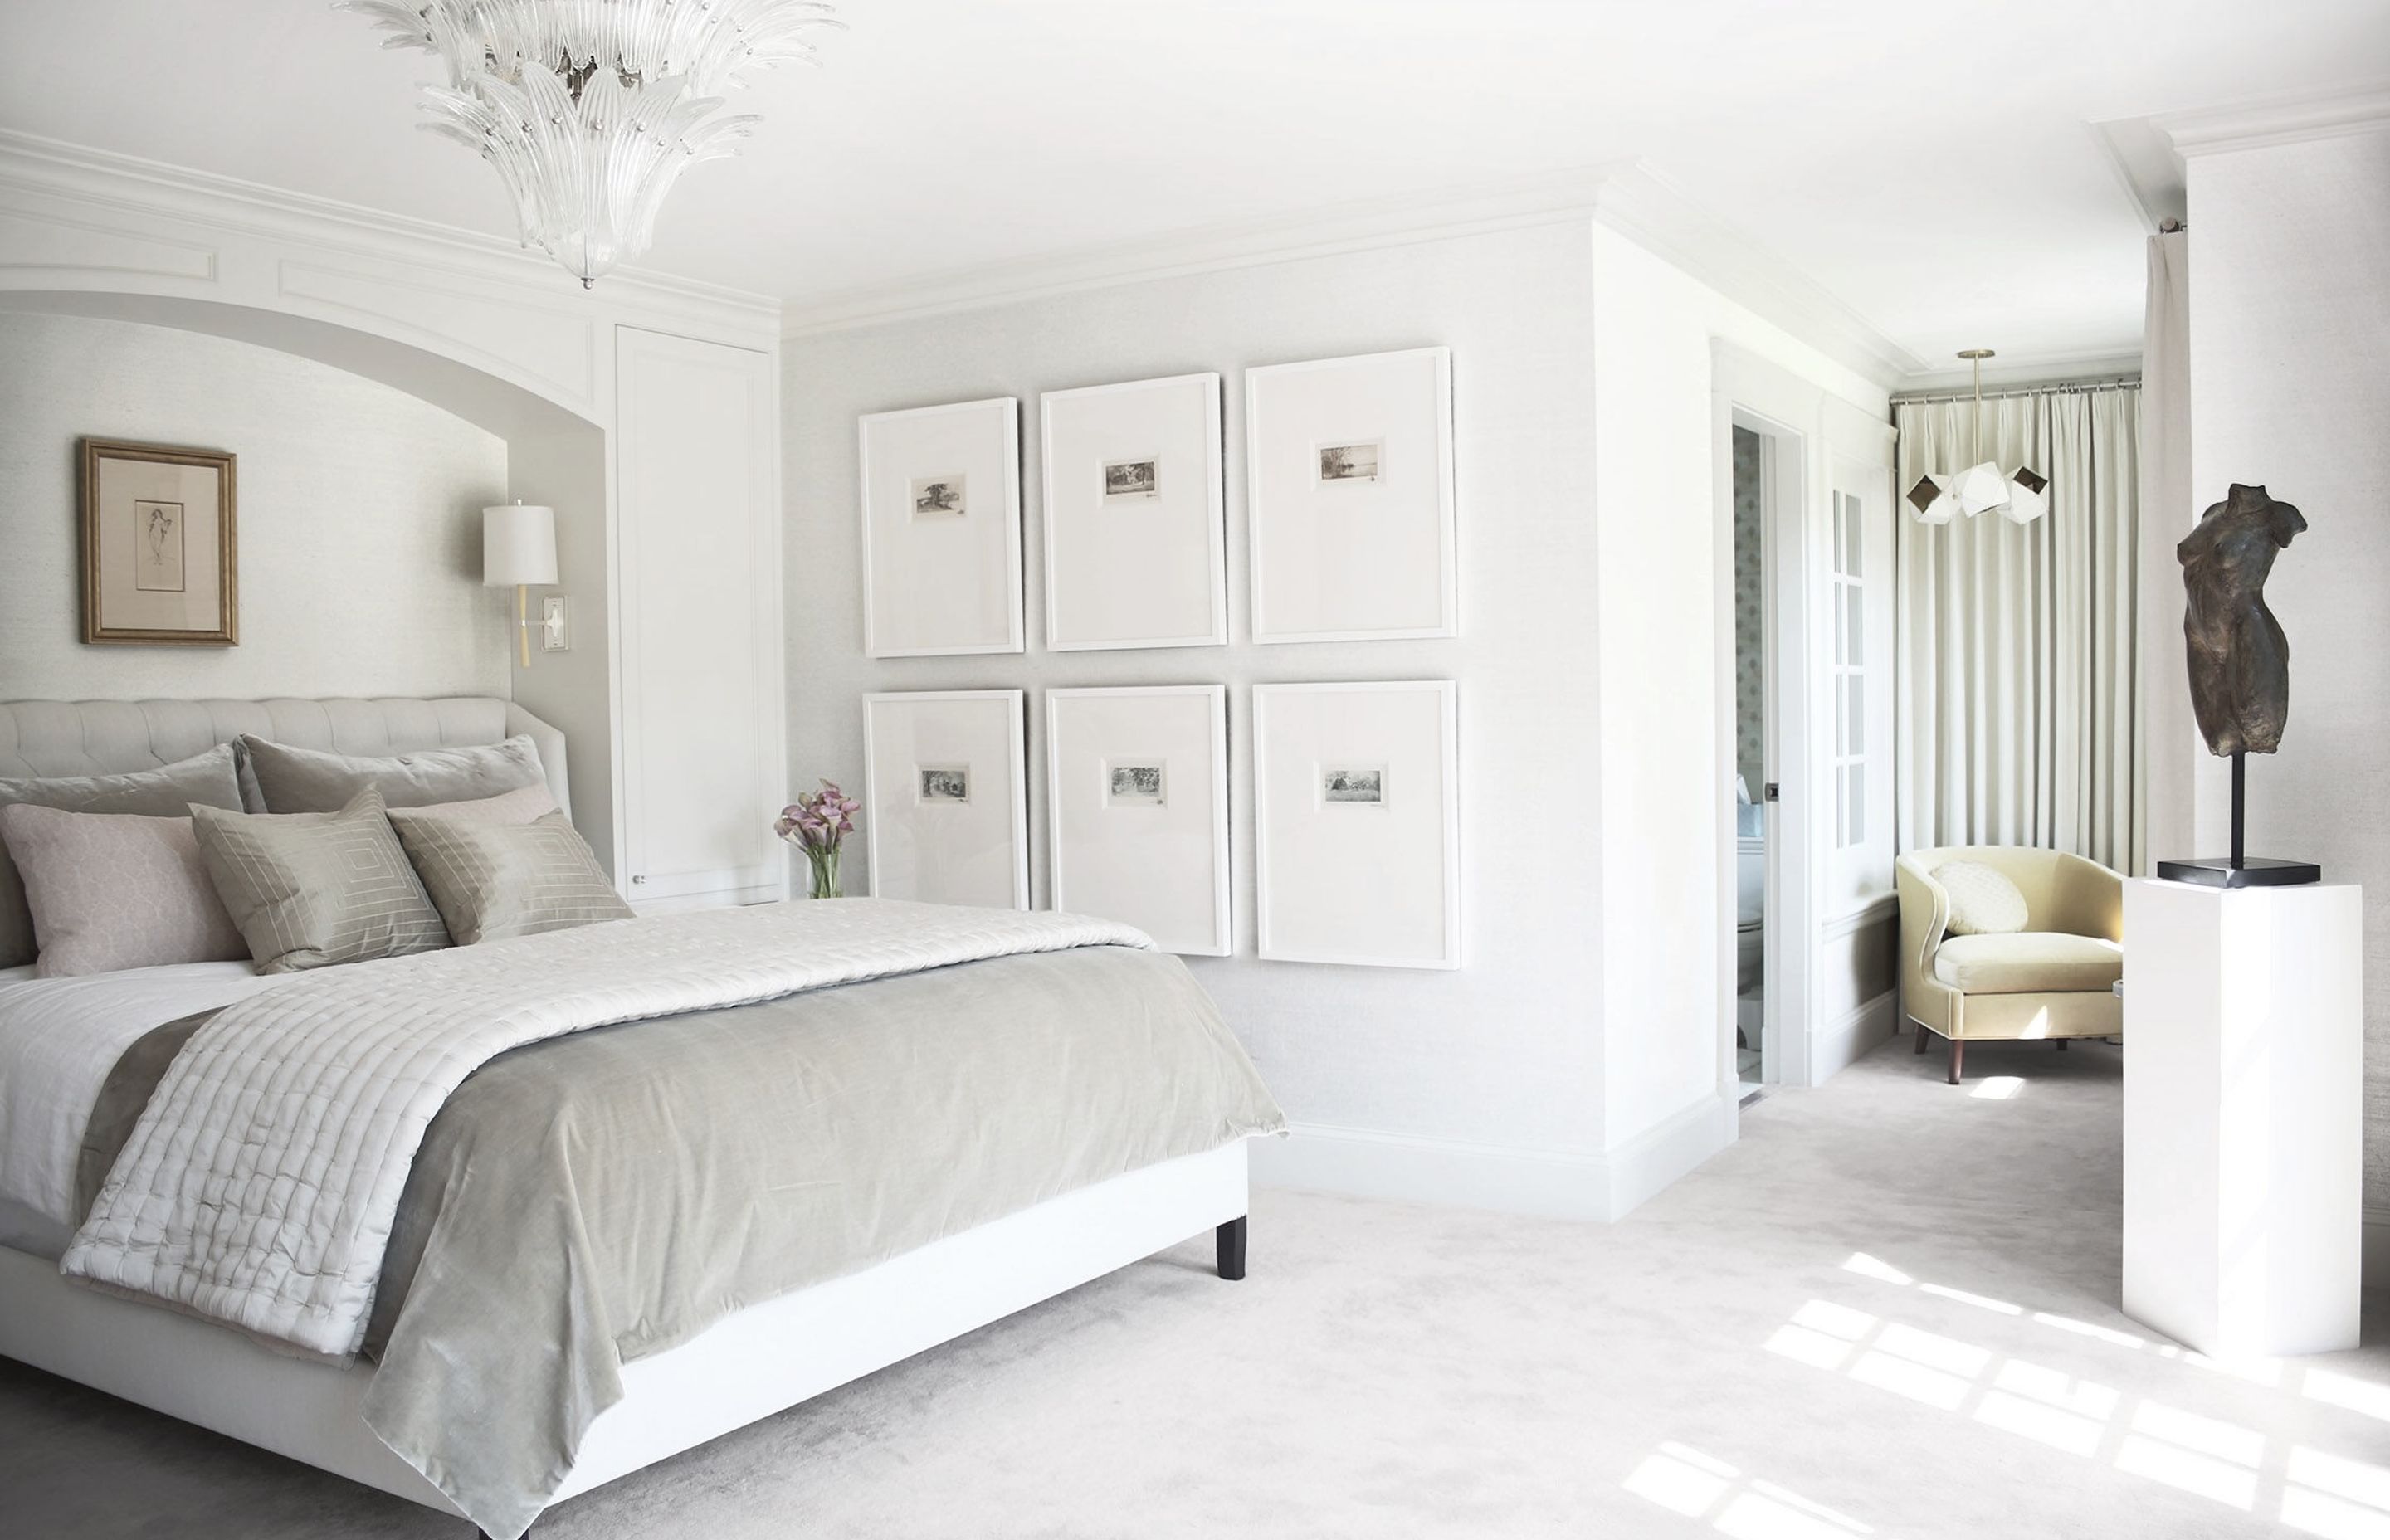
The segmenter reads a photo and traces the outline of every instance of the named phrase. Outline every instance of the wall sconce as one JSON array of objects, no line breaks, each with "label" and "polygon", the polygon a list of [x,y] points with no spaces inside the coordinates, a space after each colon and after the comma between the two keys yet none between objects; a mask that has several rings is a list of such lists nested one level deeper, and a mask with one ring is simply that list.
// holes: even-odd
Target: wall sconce
[{"label": "wall sconce", "polygon": [[531,662],[527,587],[558,583],[558,565],[552,507],[515,504],[483,508],[483,584],[492,587],[515,587],[517,603],[516,627],[520,666],[528,668]]}]

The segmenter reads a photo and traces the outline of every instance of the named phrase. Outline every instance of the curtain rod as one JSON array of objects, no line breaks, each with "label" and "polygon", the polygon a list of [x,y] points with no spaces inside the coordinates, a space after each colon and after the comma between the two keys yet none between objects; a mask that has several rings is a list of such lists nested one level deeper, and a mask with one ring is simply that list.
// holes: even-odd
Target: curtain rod
[{"label": "curtain rod", "polygon": [[[2139,387],[2143,383],[2141,375],[2129,375],[2115,378],[2016,386],[2002,390],[1983,391],[1982,396],[1985,401],[2038,394],[2080,392]],[[1933,404],[1955,401],[1972,401],[1976,395],[1970,388],[1918,392],[1895,392],[1890,398],[1894,404]]]}]

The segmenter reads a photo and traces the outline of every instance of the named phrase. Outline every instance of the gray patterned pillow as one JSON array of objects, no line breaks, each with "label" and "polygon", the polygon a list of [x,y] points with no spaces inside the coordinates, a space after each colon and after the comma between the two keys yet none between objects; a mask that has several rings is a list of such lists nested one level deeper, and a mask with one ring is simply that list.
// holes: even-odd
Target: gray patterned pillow
[{"label": "gray patterned pillow", "polygon": [[36,977],[60,977],[184,963],[246,959],[250,952],[211,884],[199,854],[189,817],[71,812],[28,804],[0,806],[0,832],[14,852],[40,945]]},{"label": "gray patterned pillow", "polygon": [[269,811],[277,814],[341,810],[360,789],[376,789],[387,807],[409,808],[476,799],[545,783],[545,774],[533,739],[520,734],[494,745],[421,751],[392,756],[360,757],[299,748],[246,736],[239,739],[243,754]]},{"label": "gray patterned pillow", "polygon": [[[232,745],[226,744],[153,770],[102,776],[0,778],[0,804],[29,804],[74,811],[184,816],[192,802],[236,810],[242,806]],[[33,928],[20,879],[4,840],[0,840],[0,969],[34,961],[36,948]]]},{"label": "gray patterned pillow", "polygon": [[189,809],[201,857],[220,899],[243,934],[262,973],[277,973],[435,949],[450,943],[440,918],[392,830],[379,792],[368,787],[335,814],[245,815],[196,806]]},{"label": "gray patterned pillow", "polygon": [[585,842],[559,811],[525,824],[498,825],[432,814],[427,810],[394,810],[389,816],[456,943],[464,945],[633,917],[634,912],[610,883]]}]

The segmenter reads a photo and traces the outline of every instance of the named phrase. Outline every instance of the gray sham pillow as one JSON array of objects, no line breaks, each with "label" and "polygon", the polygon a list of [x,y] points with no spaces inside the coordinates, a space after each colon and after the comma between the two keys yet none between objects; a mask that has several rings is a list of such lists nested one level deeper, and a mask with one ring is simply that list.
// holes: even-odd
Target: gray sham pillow
[{"label": "gray sham pillow", "polygon": [[386,807],[407,808],[482,799],[545,782],[545,771],[530,737],[517,736],[494,745],[429,750],[391,756],[361,757],[305,749],[246,736],[239,740],[245,762],[271,814],[322,813],[343,809],[361,789],[377,789]]},{"label": "gray sham pillow", "polygon": [[23,803],[0,806],[0,831],[14,851],[40,945],[35,976],[61,977],[176,964],[246,959],[250,954],[243,936],[225,910],[200,861],[190,817],[72,812]]},{"label": "gray sham pillow", "polygon": [[418,810],[393,810],[389,817],[455,942],[460,946],[634,917],[634,912],[610,883],[586,843],[559,811],[525,824],[497,824]]},{"label": "gray sham pillow", "polygon": [[[71,811],[184,816],[193,803],[231,810],[242,808],[233,746],[224,743],[197,755],[150,770],[102,776],[0,778],[0,805],[29,804]],[[15,967],[35,960],[36,943],[32,921],[18,869],[0,837],[0,968]]]},{"label": "gray sham pillow", "polygon": [[389,822],[379,793],[368,786],[336,813],[245,815],[196,806],[189,809],[201,857],[218,895],[246,940],[261,972],[278,973],[428,951],[450,944],[448,934]]}]

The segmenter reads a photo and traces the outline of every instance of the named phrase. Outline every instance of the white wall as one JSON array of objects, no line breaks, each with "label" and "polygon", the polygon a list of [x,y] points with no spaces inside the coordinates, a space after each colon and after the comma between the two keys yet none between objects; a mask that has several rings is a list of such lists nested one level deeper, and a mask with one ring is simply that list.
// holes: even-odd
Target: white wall
[{"label": "white wall", "polygon": [[[1600,996],[1594,571],[1592,285],[1583,221],[1150,281],[790,341],[783,352],[792,790],[827,776],[853,788],[862,780],[861,693],[886,689],[1228,682],[1230,692],[1237,956],[1192,963],[1306,1138],[1261,1155],[1412,1170],[1406,1191],[1488,1198],[1488,1182],[1514,1195],[1514,1206],[1599,1213],[1582,1163],[1600,1149],[1597,1016]],[[1252,647],[1249,643],[1241,370],[1246,366],[1430,344],[1453,348],[1463,630],[1458,640]],[[1249,685],[1256,682],[1450,676],[1460,682],[1465,969],[1449,973],[1266,963],[1254,959]],[[1202,370],[1224,374],[1232,646],[1162,651],[1050,654],[1036,640],[1044,630],[1036,398],[1039,391]],[[1023,398],[1029,654],[873,662],[862,656],[854,419],[860,413],[1008,394]],[[1043,776],[1031,774],[1034,901],[1048,899]],[[1042,711],[1032,711],[1031,759],[1043,763]],[[844,862],[851,892],[866,868],[859,852]]]},{"label": "white wall", "polygon": [[[2304,510],[2311,528],[2278,558],[2266,596],[2291,641],[2292,707],[2280,753],[2249,762],[2249,853],[2320,861],[2327,879],[2366,886],[2367,1208],[2370,1220],[2390,1224],[2390,801],[2382,769],[2390,755],[2390,124],[2367,134],[2195,155],[2189,162],[2192,486],[2200,508],[2221,499],[2230,482],[2258,483]],[[2152,853],[2215,853],[2223,849],[2229,798],[2215,762],[2202,751],[2198,852]]]},{"label": "white wall", "polygon": [[1827,422],[1818,391],[1852,415],[1885,415],[1886,393],[1615,231],[1598,225],[1593,234],[1599,555],[1600,755],[1604,845],[1600,930],[1604,944],[1605,1136],[1612,1151],[1712,1114],[1728,1072],[1721,1061],[1719,994],[1731,895],[1721,885],[1731,866],[1727,802],[1731,783],[1719,685],[1731,666],[1728,591],[1721,577],[1720,427],[1713,394],[1715,344],[1723,341],[1814,387],[1803,419],[1785,423],[1809,438],[1808,504],[1822,507]]},{"label": "white wall", "polygon": [[[405,392],[312,361],[242,342],[177,329],[76,316],[0,313],[0,699],[508,694],[508,596],[479,584],[479,507],[504,495],[508,471],[505,442]],[[78,441],[86,435],[227,450],[237,455],[240,645],[236,648],[86,646],[81,642]]]}]

